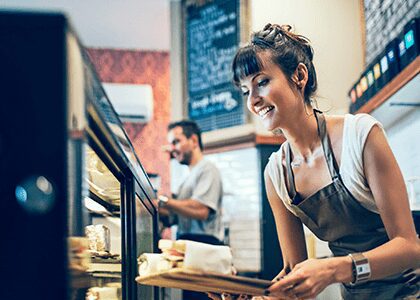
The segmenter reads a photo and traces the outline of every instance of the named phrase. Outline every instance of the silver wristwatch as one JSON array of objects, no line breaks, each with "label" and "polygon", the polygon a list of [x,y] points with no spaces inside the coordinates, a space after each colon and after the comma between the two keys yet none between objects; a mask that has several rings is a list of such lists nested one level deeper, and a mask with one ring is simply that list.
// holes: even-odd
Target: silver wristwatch
[{"label": "silver wristwatch", "polygon": [[166,206],[167,202],[168,204],[169,199],[168,197],[163,195],[159,195],[158,198],[158,205],[159,207],[163,207]]},{"label": "silver wristwatch", "polygon": [[371,276],[371,271],[369,262],[367,258],[361,253],[350,253],[352,254],[347,254],[351,257],[352,261],[353,277],[353,281],[349,284],[354,285],[359,284],[365,282],[369,280]]}]

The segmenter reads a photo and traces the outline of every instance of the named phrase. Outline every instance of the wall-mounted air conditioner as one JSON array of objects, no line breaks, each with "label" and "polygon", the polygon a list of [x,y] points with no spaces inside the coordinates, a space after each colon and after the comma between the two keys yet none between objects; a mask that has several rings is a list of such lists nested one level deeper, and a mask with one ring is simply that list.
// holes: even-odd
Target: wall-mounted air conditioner
[{"label": "wall-mounted air conditioner", "polygon": [[151,85],[131,84],[109,83],[102,83],[106,93],[120,118],[124,122],[131,122],[146,123],[152,119],[153,113],[153,93]]}]

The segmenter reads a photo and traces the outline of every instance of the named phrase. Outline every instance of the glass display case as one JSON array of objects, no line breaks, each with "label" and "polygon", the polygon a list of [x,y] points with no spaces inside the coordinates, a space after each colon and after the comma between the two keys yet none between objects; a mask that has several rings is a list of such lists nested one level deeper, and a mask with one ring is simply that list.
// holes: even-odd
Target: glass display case
[{"label": "glass display case", "polygon": [[142,299],[160,299],[157,288],[137,285],[135,281],[138,272],[137,257],[144,252],[155,252],[157,248],[157,211],[152,201],[155,197],[153,189],[115,112],[106,95],[86,53],[64,15],[57,13],[0,11],[0,85],[1,89],[0,114],[0,188],[3,211],[0,220],[1,243],[0,254],[3,259],[0,299],[86,299],[93,300]]}]

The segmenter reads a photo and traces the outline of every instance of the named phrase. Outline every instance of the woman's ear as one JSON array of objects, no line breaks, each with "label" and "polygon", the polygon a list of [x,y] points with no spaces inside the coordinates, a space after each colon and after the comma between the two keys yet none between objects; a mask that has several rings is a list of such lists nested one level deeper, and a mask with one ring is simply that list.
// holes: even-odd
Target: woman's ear
[{"label": "woman's ear", "polygon": [[299,63],[293,75],[293,80],[299,89],[304,89],[308,80],[308,70],[305,64],[301,63]]}]

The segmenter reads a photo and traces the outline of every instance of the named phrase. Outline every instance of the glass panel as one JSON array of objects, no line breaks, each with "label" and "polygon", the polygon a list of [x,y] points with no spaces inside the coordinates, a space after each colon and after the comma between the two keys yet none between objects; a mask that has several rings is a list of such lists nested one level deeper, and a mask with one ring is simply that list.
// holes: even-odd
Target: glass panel
[{"label": "glass panel", "polygon": [[[141,201],[139,196],[136,194],[136,252],[136,256],[139,257],[143,253],[153,253],[153,217]],[[138,299],[153,299],[153,288],[149,286],[142,285],[138,285]]]},{"label": "glass panel", "polygon": [[108,123],[112,132],[113,132],[118,141],[119,144],[124,153],[131,163],[136,173],[137,174],[141,174],[144,172],[140,164],[133,148],[131,144],[128,139],[127,135],[122,126],[117,124]]},{"label": "glass panel", "polygon": [[105,164],[88,145],[86,154],[87,160],[87,173],[86,180],[89,186],[90,196],[94,200],[105,206],[108,210],[113,211],[119,211],[121,194],[120,189],[120,183],[116,177],[112,173]]},{"label": "glass panel", "polygon": [[83,203],[87,217],[85,221],[85,237],[70,237],[71,262],[79,262],[80,275],[73,278],[73,287],[71,299],[90,300],[115,300],[122,299],[122,252],[120,207],[121,199],[121,184],[90,146],[84,145],[86,161],[83,182],[88,188]]},{"label": "glass panel", "polygon": [[[98,109],[109,127],[110,130],[114,133],[114,137],[116,141],[138,175],[144,172],[138,159],[135,154],[135,150],[131,144],[127,134],[123,128],[123,126],[118,116],[106,95],[100,82],[96,74],[89,69],[86,69],[86,73],[85,71],[87,89],[90,94],[90,98],[96,100],[92,102],[98,107]],[[90,58],[85,57],[86,64],[90,64],[89,59]]]}]

